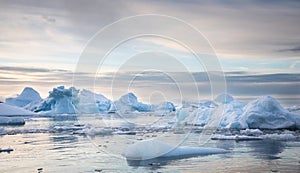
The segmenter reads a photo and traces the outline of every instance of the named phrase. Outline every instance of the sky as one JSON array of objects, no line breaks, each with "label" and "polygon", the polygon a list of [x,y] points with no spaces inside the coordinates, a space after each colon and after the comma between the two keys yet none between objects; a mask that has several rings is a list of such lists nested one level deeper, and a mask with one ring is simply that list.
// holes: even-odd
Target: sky
[{"label": "sky", "polygon": [[[300,95],[299,83],[300,61],[300,1],[262,1],[254,0],[250,1],[220,0],[213,1],[189,0],[185,1],[173,0],[158,1],[154,0],[126,1],[42,0],[0,0],[0,100],[20,93],[25,86],[30,86],[37,89],[44,98],[52,88],[61,85],[70,86],[74,84],[74,79],[79,88],[87,88],[111,97],[115,97],[132,90],[146,100],[152,96],[170,99],[174,97],[173,87],[182,86],[184,95],[188,99],[198,99],[193,97],[193,90],[187,85],[196,85],[202,96],[212,91],[203,88],[211,88],[212,78],[210,71],[223,71],[222,78],[226,78],[226,89],[235,95],[250,98],[254,96],[270,94],[283,98],[293,98],[299,101]],[[204,74],[208,75],[209,80],[195,78],[196,74]],[[164,76],[169,76],[169,80],[164,81]],[[169,84],[168,87],[160,85],[160,83]],[[186,82],[181,79],[191,79]],[[146,86],[139,86],[140,82]],[[167,87],[168,91],[161,90]],[[249,89],[249,84],[254,87]]]}]

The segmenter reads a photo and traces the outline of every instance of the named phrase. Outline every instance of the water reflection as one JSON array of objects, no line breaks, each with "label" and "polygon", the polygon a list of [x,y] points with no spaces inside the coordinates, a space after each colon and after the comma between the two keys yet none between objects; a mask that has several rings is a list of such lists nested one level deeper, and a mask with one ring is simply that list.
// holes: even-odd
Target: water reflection
[{"label": "water reflection", "polygon": [[283,152],[285,147],[285,145],[282,141],[268,140],[265,140],[261,141],[254,141],[248,142],[247,141],[246,146],[252,149],[251,154],[252,154],[256,157],[261,159],[272,160],[281,158],[277,156],[278,154]]}]

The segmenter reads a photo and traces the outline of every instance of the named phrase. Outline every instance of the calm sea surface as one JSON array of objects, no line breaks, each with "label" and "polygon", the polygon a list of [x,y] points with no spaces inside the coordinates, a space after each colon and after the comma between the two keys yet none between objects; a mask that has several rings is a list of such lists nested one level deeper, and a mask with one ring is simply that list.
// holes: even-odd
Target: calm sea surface
[{"label": "calm sea surface", "polygon": [[[23,126],[3,126],[9,135],[0,136],[0,148],[5,148],[10,147],[15,150],[9,153],[4,152],[0,153],[0,173],[27,172],[76,172],[183,172],[281,172],[289,172],[293,173],[300,172],[300,140],[288,141],[269,140],[251,141],[219,141],[209,140],[206,142],[200,141],[210,139],[210,134],[203,134],[199,131],[185,129],[180,133],[176,133],[165,128],[162,124],[167,124],[171,117],[162,117],[146,115],[136,115],[131,118],[122,119],[109,115],[78,115],[80,116],[26,117],[26,124]],[[127,161],[122,155],[128,146],[136,141],[142,140],[152,138],[157,138],[176,145],[199,146],[224,148],[230,151],[225,154],[211,155],[186,158],[158,159],[154,159],[145,161]],[[87,136],[77,132],[88,124],[92,127],[111,127],[114,129],[130,130],[133,126],[137,134],[135,135],[109,135],[90,129],[89,133],[95,135]],[[137,131],[142,128],[143,133]]]}]

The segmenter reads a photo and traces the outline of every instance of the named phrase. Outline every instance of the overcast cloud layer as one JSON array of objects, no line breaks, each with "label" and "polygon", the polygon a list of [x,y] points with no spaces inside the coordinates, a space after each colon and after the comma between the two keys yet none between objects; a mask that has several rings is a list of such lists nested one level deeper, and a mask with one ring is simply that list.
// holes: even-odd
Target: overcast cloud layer
[{"label": "overcast cloud layer", "polygon": [[[268,94],[284,98],[293,98],[299,100],[300,45],[300,4],[298,0],[276,1],[262,1],[258,0],[244,1],[231,0],[227,1],[206,1],[190,0],[186,1],[168,0],[163,1],[153,0],[104,1],[100,0],[46,0],[42,1],[30,0],[2,0],[0,6],[0,96],[5,97],[17,93],[25,86],[32,86],[38,89],[44,97],[51,88],[60,85],[72,85],[73,74],[81,54],[95,34],[104,27],[118,20],[131,16],[147,14],[156,14],[170,16],[183,21],[197,28],[212,47],[220,61],[222,68],[226,73],[227,88],[229,92],[240,97],[251,97]],[[93,90],[94,86],[87,84],[85,80],[96,81],[95,92],[109,95],[112,90],[118,96],[128,90],[128,83],[136,74],[119,72],[115,81],[119,87],[111,87],[112,77],[110,71],[117,69],[122,59],[130,57],[134,53],[141,53],[151,47],[156,52],[147,57],[147,65],[151,67],[167,65],[165,71],[175,76],[187,92],[193,83],[189,81],[185,82],[184,79],[195,79],[197,86],[203,97],[209,95],[209,84],[204,67],[194,63],[184,47],[167,39],[161,38],[142,37],[128,41],[112,52],[110,58],[102,68],[106,70],[99,78],[84,73],[77,75],[80,87],[84,87]],[[160,94],[154,91],[158,88],[165,88],[169,91],[163,91],[170,97],[178,92],[171,79],[150,72],[151,68],[142,77],[136,77],[132,89],[145,99],[151,94],[158,99]],[[152,55],[158,56],[171,55],[183,61],[179,61],[190,69],[184,73],[175,66],[168,66],[168,61],[157,61]],[[179,30],[183,27],[161,23],[154,27],[184,36],[187,32]],[[128,29],[133,32],[141,27],[139,23],[133,23],[130,28],[120,28],[119,32],[112,32],[105,38],[112,39],[117,38]],[[133,71],[147,66],[134,67],[134,63],[129,64],[125,70]],[[185,97],[193,99],[194,93],[190,91]],[[98,46],[95,51],[103,51],[103,46]],[[194,52],[199,56],[205,57],[202,52]],[[186,78],[185,74],[192,74],[192,78]],[[160,50],[169,54],[157,54]],[[83,65],[93,65],[97,65],[93,63]]]}]

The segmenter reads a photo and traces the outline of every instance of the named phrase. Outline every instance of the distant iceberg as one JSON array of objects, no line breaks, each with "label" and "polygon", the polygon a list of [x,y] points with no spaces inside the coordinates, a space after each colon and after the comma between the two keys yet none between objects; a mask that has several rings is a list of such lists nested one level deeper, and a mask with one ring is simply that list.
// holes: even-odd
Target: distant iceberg
[{"label": "distant iceberg", "polygon": [[42,99],[37,91],[30,87],[25,87],[20,95],[15,98],[7,98],[5,101],[5,103],[13,106],[23,107],[27,105],[32,102],[40,101]]},{"label": "distant iceberg", "polygon": [[164,102],[160,104],[156,105],[152,104],[146,104],[138,101],[137,97],[132,93],[129,93],[122,96],[117,100],[113,102],[110,108],[109,112],[118,112],[122,113],[135,112],[156,112],[154,111],[161,112],[170,112],[175,111],[175,107],[173,103],[169,102]]}]

